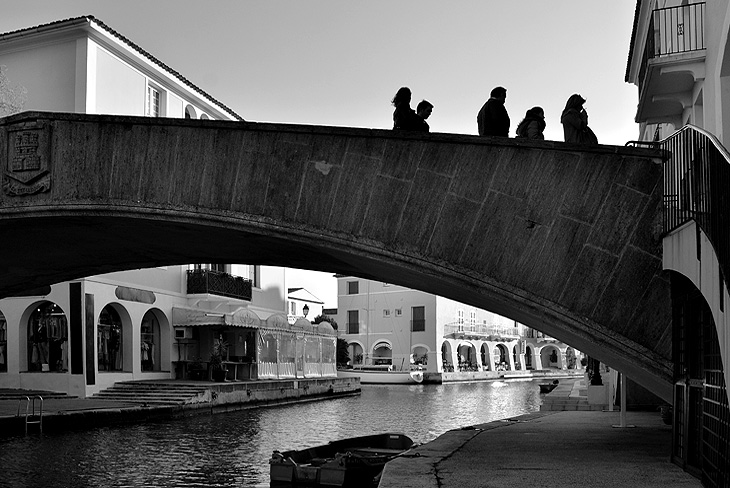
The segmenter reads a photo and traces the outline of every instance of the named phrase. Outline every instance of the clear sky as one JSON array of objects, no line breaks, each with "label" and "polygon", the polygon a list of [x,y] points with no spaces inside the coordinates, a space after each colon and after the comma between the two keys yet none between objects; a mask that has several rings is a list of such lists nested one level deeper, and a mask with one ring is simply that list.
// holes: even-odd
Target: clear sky
[{"label": "clear sky", "polygon": [[[505,105],[512,119],[510,136],[529,107],[540,105],[546,110],[546,139],[563,140],[559,116],[569,95],[579,92],[586,100],[589,122],[601,143],[621,145],[638,137],[638,127],[634,122],[638,91],[624,79],[636,0],[357,0],[0,0],[0,33],[71,17],[93,14],[249,121],[382,128],[392,128],[392,97],[400,86],[411,87],[414,105],[424,97],[435,106],[429,121],[432,132],[476,134],[476,114],[494,86],[502,85],[509,91]],[[303,286],[334,308],[330,284],[321,291],[314,286],[289,282],[289,286]]]}]

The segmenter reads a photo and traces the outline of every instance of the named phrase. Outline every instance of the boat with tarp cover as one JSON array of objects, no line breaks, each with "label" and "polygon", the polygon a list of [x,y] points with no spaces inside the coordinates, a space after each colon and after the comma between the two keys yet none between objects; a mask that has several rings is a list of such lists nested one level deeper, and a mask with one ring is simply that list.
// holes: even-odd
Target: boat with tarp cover
[{"label": "boat with tarp cover", "polygon": [[351,487],[360,487],[373,486],[375,479],[382,471],[387,462],[411,448],[414,443],[408,436],[398,433],[383,433],[337,440],[320,446],[298,450],[282,451],[274,451],[270,460],[270,479],[272,487],[295,486]]}]

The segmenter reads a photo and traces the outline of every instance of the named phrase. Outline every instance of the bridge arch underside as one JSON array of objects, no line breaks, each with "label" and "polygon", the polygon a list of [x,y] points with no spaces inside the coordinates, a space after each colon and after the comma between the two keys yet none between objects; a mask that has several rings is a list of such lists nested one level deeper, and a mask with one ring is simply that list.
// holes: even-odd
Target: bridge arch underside
[{"label": "bridge arch underside", "polygon": [[661,265],[661,242],[655,229],[661,201],[661,168],[653,151],[602,146],[588,148],[556,142],[530,142],[469,136],[399,134],[389,131],[242,123],[29,113],[0,120],[0,148],[8,147],[8,133],[29,126],[48,132],[50,190],[28,195],[0,195],[0,230],[3,236],[1,296],[23,294],[35,287],[106,272],[194,262],[265,264],[333,272],[383,281],[429,292],[504,315],[559,339],[621,371],[662,398],[671,402],[672,380],[670,287]]}]

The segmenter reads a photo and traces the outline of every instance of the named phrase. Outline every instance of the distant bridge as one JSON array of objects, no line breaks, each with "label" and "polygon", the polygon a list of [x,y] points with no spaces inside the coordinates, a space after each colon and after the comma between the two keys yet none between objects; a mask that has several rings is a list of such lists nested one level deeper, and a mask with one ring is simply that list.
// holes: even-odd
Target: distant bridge
[{"label": "distant bridge", "polygon": [[504,315],[562,340],[620,370],[669,402],[672,386],[670,286],[661,262],[661,165],[657,151],[609,146],[579,146],[566,143],[329,127],[28,112],[0,120],[0,159],[4,169],[0,208],[0,296],[27,293],[29,289],[105,272],[196,262],[220,262],[275,265],[335,272],[393,283],[433,293]]}]

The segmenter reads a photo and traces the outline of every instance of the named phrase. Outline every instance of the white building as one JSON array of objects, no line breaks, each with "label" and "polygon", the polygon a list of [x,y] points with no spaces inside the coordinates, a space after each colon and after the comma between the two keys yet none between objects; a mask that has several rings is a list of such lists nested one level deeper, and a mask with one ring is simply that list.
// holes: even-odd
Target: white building
[{"label": "white building", "polygon": [[[286,269],[277,267],[219,264],[184,266],[171,266],[98,275],[27,292],[26,296],[0,299],[0,387],[62,391],[85,398],[120,381],[192,377],[198,364],[207,362],[215,338],[228,342],[229,376],[240,378],[286,378],[334,375],[334,332],[312,327],[307,321],[290,326],[287,319]],[[93,17],[78,17],[0,35],[0,61],[12,82],[28,90],[24,110],[228,120],[243,120],[237,114],[117,32]],[[296,340],[305,342],[306,357],[295,364]],[[317,360],[327,353],[326,365]]]},{"label": "white building", "polygon": [[463,379],[467,376],[474,379],[493,377],[503,371],[521,371],[547,369],[571,369],[579,367],[578,352],[566,345],[505,317],[439,296],[391,284],[348,276],[338,275],[338,305],[336,319],[339,326],[338,336],[347,341],[351,365],[386,366],[396,370],[411,369],[413,364],[426,370],[431,381]]},{"label": "white building", "polygon": [[730,207],[728,203],[730,155],[726,148],[730,142],[730,3],[725,0],[692,1],[684,0],[637,0],[625,80],[638,86],[638,103],[636,115],[642,141],[656,141],[668,156],[663,166],[665,180],[663,190],[663,259],[672,287],[673,326],[674,398],[672,460],[702,479],[704,486],[730,486],[730,414],[727,385],[730,381],[730,326],[728,282],[730,275],[730,242],[727,237],[730,226]]},{"label": "white building", "polygon": [[[706,2],[690,2],[686,0],[638,0],[625,80],[639,87],[636,120],[640,125],[640,140],[648,141],[662,139],[687,124],[698,126],[712,133],[725,145],[730,141],[730,47],[727,42],[730,25],[730,4],[723,0],[713,0]],[[729,116],[725,123],[725,115]]]},{"label": "white building", "polygon": [[240,116],[125,37],[94,17],[86,16],[51,23],[0,35],[0,65],[7,66],[7,75],[13,82],[22,86],[28,91],[24,110],[34,110],[94,114],[159,116],[166,117],[227,120],[243,120]]}]

